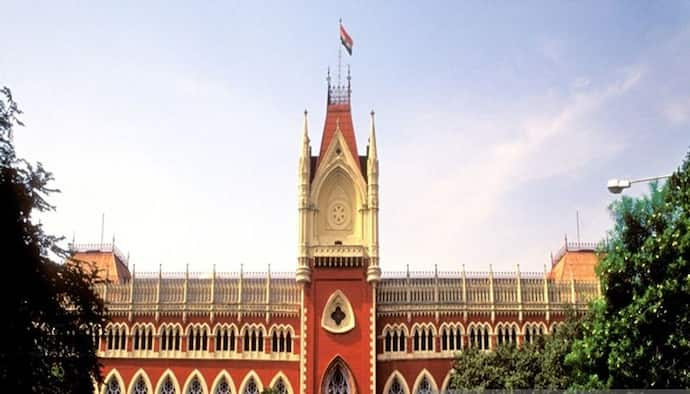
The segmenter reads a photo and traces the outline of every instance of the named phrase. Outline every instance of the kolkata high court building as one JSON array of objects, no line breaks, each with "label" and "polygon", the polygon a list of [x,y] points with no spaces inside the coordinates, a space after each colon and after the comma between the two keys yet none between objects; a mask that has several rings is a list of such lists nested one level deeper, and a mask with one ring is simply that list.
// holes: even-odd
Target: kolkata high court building
[{"label": "kolkata high court building", "polygon": [[294,272],[224,272],[140,273],[133,270],[115,245],[70,245],[75,258],[96,263],[108,281],[95,286],[105,303],[110,320],[97,340],[104,381],[95,391],[104,394],[257,394],[269,387],[282,394],[422,394],[447,392],[456,355],[469,347],[488,350],[505,343],[524,344],[557,330],[569,310],[585,310],[589,301],[600,293],[593,269],[597,261],[593,245],[566,242],[543,272],[493,272],[489,266],[486,272],[437,272],[386,272],[385,256],[379,256],[379,160],[373,111],[364,155],[358,147],[352,118],[350,76],[344,85],[327,85],[326,113],[318,151],[313,149],[307,130],[306,111],[298,156],[298,193],[296,212],[299,222]]}]

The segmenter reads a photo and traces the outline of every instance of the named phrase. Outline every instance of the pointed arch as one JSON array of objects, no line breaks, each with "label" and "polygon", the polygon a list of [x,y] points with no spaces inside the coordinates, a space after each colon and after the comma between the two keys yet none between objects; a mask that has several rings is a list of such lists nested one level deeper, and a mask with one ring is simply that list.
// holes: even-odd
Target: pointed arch
[{"label": "pointed arch", "polygon": [[[355,327],[355,317],[351,303],[346,295],[342,291],[338,289],[331,294],[326,303],[322,313],[321,326],[326,330],[332,333],[339,334],[348,332]],[[339,309],[344,317],[341,321],[335,321],[332,316],[333,314],[338,312]]]},{"label": "pointed arch", "polygon": [[289,380],[282,371],[279,371],[272,379],[269,386],[270,387],[274,389],[279,380],[282,380],[284,385],[285,385],[288,394],[294,394],[294,393],[293,389]]},{"label": "pointed arch", "polygon": [[240,331],[235,323],[216,323],[213,327],[213,328],[211,332],[213,335],[216,335],[218,331],[219,330],[223,329],[234,330],[236,334]]},{"label": "pointed arch", "polygon": [[230,374],[225,370],[223,370],[218,373],[211,386],[211,391],[209,391],[209,394],[216,394],[218,390],[220,384],[225,380],[229,386],[232,394],[237,394],[236,387],[234,382]]},{"label": "pointed arch", "polygon": [[179,323],[164,323],[159,326],[157,333],[160,335],[167,329],[172,329],[176,328],[178,329],[180,334],[182,335],[184,331],[184,330],[183,326]]},{"label": "pointed arch", "polygon": [[105,377],[100,391],[98,391],[102,394],[109,394],[108,390],[110,381],[113,379],[117,382],[120,388],[120,393],[125,394],[127,388],[124,381],[121,376],[117,369],[113,368],[108,373]]},{"label": "pointed arch", "polygon": [[147,394],[154,394],[153,387],[151,381],[149,377],[143,368],[136,371],[132,378],[130,382],[129,388],[127,392],[129,394],[140,394],[136,391],[135,391],[138,380],[141,378],[145,385]]},{"label": "pointed arch", "polygon": [[321,378],[319,392],[324,393],[328,392],[327,387],[331,382],[335,382],[335,378],[340,374],[348,389],[347,393],[353,394],[357,394],[357,385],[354,379],[354,375],[349,367],[344,361],[341,356],[337,355],[332,359]]},{"label": "pointed arch", "polygon": [[176,394],[180,394],[182,393],[178,382],[172,370],[168,368],[161,375],[156,386],[154,394],[161,394],[162,387],[165,382],[167,378],[170,378],[174,388]]},{"label": "pointed arch", "polygon": [[251,381],[253,379],[256,385],[259,392],[263,391],[263,385],[258,375],[254,370],[250,370],[245,377],[241,383],[236,394],[244,394],[247,386]]},{"label": "pointed arch", "polygon": [[194,369],[189,375],[186,380],[183,387],[182,394],[187,394],[195,377],[200,383],[201,387],[204,394],[208,394],[209,393],[207,385],[202,373],[198,369]]},{"label": "pointed arch", "polygon": [[453,369],[450,369],[448,373],[446,375],[442,383],[441,388],[441,393],[447,393],[450,385],[453,372]]},{"label": "pointed arch", "polygon": [[269,327],[268,332],[268,336],[272,335],[274,331],[278,330],[279,333],[281,330],[285,330],[285,332],[290,332],[291,335],[294,339],[295,335],[295,332],[293,327],[289,324],[277,324],[275,323]]},{"label": "pointed arch", "polygon": [[404,394],[410,394],[409,388],[406,380],[402,374],[396,368],[391,374],[384,385],[383,394],[390,394],[392,386],[396,379],[399,383],[402,389]]},{"label": "pointed arch", "polygon": [[185,335],[189,335],[191,331],[195,329],[198,330],[206,330],[207,334],[208,333],[212,332],[208,324],[204,322],[205,323],[192,323],[188,324],[184,332]]},{"label": "pointed arch", "polygon": [[338,145],[345,147],[349,146],[345,140],[341,132],[337,131],[331,141],[330,145],[321,159],[327,160],[319,163],[313,178],[312,187],[311,201],[318,201],[324,182],[331,176],[334,171],[341,170],[347,174],[351,180],[360,201],[366,201],[367,186],[362,175],[360,167],[358,163],[359,157],[354,157],[349,149],[342,149],[343,155],[340,155],[337,159],[331,160]]},{"label": "pointed arch", "polygon": [[420,386],[425,378],[429,381],[430,387],[432,393],[438,393],[438,387],[433,377],[429,371],[424,367],[417,377],[413,386],[413,390],[411,394],[417,394],[420,389]]}]

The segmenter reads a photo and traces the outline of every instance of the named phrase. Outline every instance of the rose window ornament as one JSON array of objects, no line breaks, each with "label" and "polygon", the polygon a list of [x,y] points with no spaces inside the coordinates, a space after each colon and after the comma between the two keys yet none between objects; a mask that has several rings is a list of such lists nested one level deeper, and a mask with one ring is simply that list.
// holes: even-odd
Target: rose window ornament
[{"label": "rose window ornament", "polygon": [[340,203],[338,203],[333,205],[331,213],[332,217],[333,223],[339,226],[343,225],[345,223],[346,219],[346,209],[344,205]]}]

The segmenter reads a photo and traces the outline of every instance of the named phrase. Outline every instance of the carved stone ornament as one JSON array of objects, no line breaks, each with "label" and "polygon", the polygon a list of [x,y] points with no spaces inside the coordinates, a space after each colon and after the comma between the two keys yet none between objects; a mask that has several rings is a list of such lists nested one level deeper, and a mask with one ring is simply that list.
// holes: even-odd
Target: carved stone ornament
[{"label": "carved stone ornament", "polygon": [[321,323],[323,329],[329,332],[337,334],[345,333],[353,329],[355,325],[355,318],[351,304],[343,292],[337,289],[329,298],[323,311]]}]

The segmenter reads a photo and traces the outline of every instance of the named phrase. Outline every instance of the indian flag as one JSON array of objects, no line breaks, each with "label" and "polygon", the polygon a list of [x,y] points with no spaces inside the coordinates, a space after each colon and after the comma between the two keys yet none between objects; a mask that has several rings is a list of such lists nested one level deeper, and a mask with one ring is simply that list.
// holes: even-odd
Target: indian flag
[{"label": "indian flag", "polygon": [[349,55],[352,55],[353,40],[352,39],[345,29],[341,23],[340,28],[340,36],[341,42],[346,49]]}]

